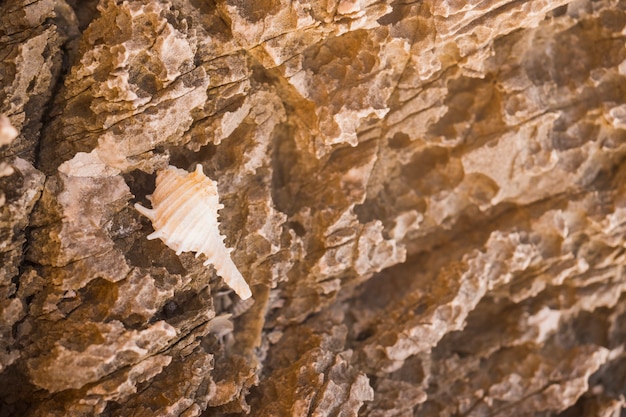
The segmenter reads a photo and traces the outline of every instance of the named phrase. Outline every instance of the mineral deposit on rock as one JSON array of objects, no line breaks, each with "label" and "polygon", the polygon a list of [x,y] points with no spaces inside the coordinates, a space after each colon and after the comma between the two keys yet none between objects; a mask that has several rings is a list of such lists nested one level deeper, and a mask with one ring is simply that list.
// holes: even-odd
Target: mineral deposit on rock
[{"label": "mineral deposit on rock", "polygon": [[[626,379],[626,2],[615,0],[366,1],[3,0],[0,9],[0,417],[172,416],[505,417],[509,416],[616,417],[625,411]],[[218,186],[219,230],[235,266],[250,286],[252,297],[243,300],[191,251],[177,254],[160,240],[148,240],[153,224],[134,209],[135,203],[149,208],[157,173],[170,165],[190,172],[198,165]]]}]

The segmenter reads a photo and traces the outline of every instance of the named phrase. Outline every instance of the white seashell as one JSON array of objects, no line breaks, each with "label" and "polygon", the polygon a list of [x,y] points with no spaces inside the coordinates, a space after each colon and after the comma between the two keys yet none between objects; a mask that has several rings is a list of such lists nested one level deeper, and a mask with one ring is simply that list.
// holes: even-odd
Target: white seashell
[{"label": "white seashell", "polygon": [[147,208],[135,203],[135,208],[142,214],[150,219],[155,231],[146,238],[151,239],[159,238],[178,255],[189,251],[196,252],[196,258],[202,252],[207,258],[203,265],[213,264],[217,272],[232,289],[244,300],[251,296],[250,288],[230,257],[232,249],[225,247],[224,238],[220,233],[218,226],[218,210],[224,207],[219,202],[217,183],[204,175],[200,163],[192,173],[170,166],[157,174],[155,192],[148,197],[154,209]]}]

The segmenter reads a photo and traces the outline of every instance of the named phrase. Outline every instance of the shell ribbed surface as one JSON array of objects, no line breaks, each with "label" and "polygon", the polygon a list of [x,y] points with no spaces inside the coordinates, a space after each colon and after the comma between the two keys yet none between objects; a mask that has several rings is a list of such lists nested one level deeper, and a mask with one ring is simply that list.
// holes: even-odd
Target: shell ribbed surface
[{"label": "shell ribbed surface", "polygon": [[183,252],[196,252],[196,257],[203,253],[207,258],[203,265],[212,264],[223,279],[243,300],[251,297],[251,292],[245,280],[230,257],[231,250],[224,245],[224,237],[220,234],[218,224],[218,210],[224,207],[219,202],[217,183],[204,175],[199,163],[193,173],[171,166],[157,174],[155,191],[149,198],[152,204],[152,210],[135,203],[136,209],[151,220],[155,232],[149,235],[148,239],[160,239],[179,255]]}]

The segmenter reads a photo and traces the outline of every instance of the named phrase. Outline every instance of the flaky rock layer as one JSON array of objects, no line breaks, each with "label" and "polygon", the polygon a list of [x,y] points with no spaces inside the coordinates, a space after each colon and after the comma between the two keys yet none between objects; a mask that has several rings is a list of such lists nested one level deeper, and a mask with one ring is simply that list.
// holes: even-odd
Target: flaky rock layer
[{"label": "flaky rock layer", "polygon": [[[626,266],[626,46],[626,5],[614,0],[580,0],[371,2],[354,0],[285,2],[148,0],[4,0],[0,10],[0,416],[454,416],[618,416],[624,405]],[[152,210],[139,209],[154,221],[154,229],[134,207],[149,207],[146,196],[159,191],[159,175],[172,165],[188,173],[200,164],[210,181],[211,240],[205,242],[196,226],[167,229],[167,196],[152,199]],[[203,217],[179,200],[173,205],[181,219]],[[217,253],[201,246],[219,241]]]}]

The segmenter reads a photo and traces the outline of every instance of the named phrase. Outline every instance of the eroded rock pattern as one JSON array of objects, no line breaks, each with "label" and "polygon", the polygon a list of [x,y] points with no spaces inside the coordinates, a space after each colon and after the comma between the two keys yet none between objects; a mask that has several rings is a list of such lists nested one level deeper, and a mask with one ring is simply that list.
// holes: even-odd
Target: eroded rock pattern
[{"label": "eroded rock pattern", "polygon": [[[626,164],[626,4],[619,1],[474,1],[374,2],[350,0],[320,2],[139,0],[135,1],[5,0],[0,9],[0,416],[219,416],[227,414],[261,416],[617,416],[624,405],[626,320]],[[147,241],[152,225],[132,207],[154,191],[155,173],[170,164],[189,171],[198,164],[219,185],[220,229],[235,263],[252,288],[253,298],[242,301],[192,253],[177,255],[159,240]]]}]

